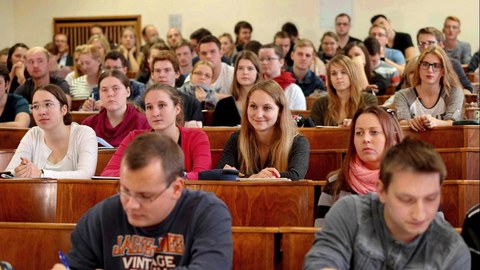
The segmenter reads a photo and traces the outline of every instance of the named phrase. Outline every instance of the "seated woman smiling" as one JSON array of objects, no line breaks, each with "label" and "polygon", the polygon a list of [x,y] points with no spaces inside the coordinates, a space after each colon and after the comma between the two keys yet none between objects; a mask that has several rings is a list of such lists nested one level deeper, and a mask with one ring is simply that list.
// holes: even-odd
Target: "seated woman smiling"
[{"label": "seated woman smiling", "polygon": [[221,158],[217,164],[217,168],[235,168],[247,177],[258,178],[287,178],[293,180],[303,179],[307,172],[309,160],[309,143],[307,139],[298,133],[289,110],[283,89],[274,80],[266,80],[255,84],[249,92],[244,105],[240,131],[233,133],[224,147]]},{"label": "seated woman smiling", "polygon": [[32,100],[32,113],[37,126],[30,129],[22,139],[6,170],[11,172],[17,177],[27,178],[36,177],[89,179],[94,175],[97,163],[97,142],[95,133],[90,127],[81,125],[73,122],[67,106],[67,98],[62,89],[55,85],[49,84],[48,85],[40,86],[34,90]]}]

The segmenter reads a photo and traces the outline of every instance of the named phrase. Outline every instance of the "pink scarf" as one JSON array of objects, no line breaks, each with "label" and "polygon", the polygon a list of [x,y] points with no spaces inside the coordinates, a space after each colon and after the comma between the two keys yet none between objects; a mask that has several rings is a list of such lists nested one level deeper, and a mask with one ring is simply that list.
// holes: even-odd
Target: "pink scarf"
[{"label": "pink scarf", "polygon": [[354,159],[351,163],[349,167],[349,171],[347,181],[349,186],[357,193],[362,195],[371,192],[376,192],[376,182],[379,181],[379,169],[375,170],[371,170],[365,167],[362,161],[361,161],[356,154]]}]

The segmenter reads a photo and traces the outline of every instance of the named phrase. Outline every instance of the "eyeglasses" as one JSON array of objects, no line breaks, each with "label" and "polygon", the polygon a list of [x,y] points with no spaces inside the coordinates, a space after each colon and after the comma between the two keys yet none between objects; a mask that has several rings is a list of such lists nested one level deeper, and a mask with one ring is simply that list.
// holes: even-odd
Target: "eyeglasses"
[{"label": "eyeglasses", "polygon": [[212,77],[212,75],[208,73],[204,73],[200,71],[196,71],[191,73],[197,76],[202,77],[202,76],[208,79],[211,79]]},{"label": "eyeglasses", "polygon": [[260,59],[259,58],[260,62],[264,62],[265,61],[270,62],[274,60],[279,60],[279,58],[273,57],[269,57],[265,58],[261,58]]},{"label": "eyeglasses", "polygon": [[32,104],[30,107],[30,108],[32,111],[36,111],[40,109],[40,108],[44,108],[48,110],[49,109],[53,108],[57,103],[51,102],[46,102],[44,103],[40,103]]},{"label": "eyeglasses", "polygon": [[168,183],[168,185],[162,191],[156,194],[150,196],[140,195],[133,195],[129,192],[125,190],[122,190],[120,186],[118,189],[118,193],[120,197],[126,200],[130,200],[133,197],[139,203],[143,205],[151,203],[161,196],[170,186],[170,184],[174,181],[172,181]]},{"label": "eyeglasses", "polygon": [[431,63],[423,61],[422,60],[419,64],[420,68],[427,70],[431,67],[432,67],[433,71],[438,71],[442,69],[443,67],[443,65],[439,63]]},{"label": "eyeglasses", "polygon": [[429,47],[433,45],[436,45],[437,43],[437,41],[427,41],[423,42],[419,42],[416,44],[420,47],[424,48]]}]

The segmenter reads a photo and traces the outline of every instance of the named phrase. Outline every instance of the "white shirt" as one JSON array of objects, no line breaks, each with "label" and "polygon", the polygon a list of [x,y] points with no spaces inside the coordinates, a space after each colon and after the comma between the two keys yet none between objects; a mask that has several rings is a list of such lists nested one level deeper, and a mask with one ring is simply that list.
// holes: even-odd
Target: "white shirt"
[{"label": "white shirt", "polygon": [[293,83],[286,87],[284,91],[289,109],[292,110],[306,110],[306,99],[304,94],[300,87],[297,84]]},{"label": "white shirt", "polygon": [[24,157],[28,159],[40,169],[44,169],[44,177],[55,178],[90,179],[95,173],[97,162],[98,149],[95,131],[90,127],[78,124],[74,122],[71,125],[69,143],[67,152],[65,156],[62,160],[55,164],[49,163],[48,158],[53,151],[45,144],[44,131],[38,126],[31,128],[22,139],[6,170],[15,174],[14,170],[21,162],[20,157]]}]

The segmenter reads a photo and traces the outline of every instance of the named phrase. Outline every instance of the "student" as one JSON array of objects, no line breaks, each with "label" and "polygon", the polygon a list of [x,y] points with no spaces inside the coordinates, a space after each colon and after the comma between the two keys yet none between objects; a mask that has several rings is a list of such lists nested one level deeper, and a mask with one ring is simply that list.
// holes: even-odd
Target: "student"
[{"label": "student", "polygon": [[0,64],[0,127],[10,127],[27,128],[30,123],[30,111],[29,106],[27,100],[20,96],[11,94],[8,93],[10,80],[9,73],[7,68],[5,64]]},{"label": "student", "polygon": [[236,41],[235,42],[237,51],[239,52],[243,50],[245,45],[249,42],[251,41],[253,29],[252,25],[249,22],[245,21],[240,21],[238,22],[237,22],[234,28],[234,32],[236,37]]},{"label": "student", "polygon": [[213,115],[213,126],[235,126],[240,125],[241,121],[242,110],[243,110],[248,93],[255,83],[261,80],[261,76],[262,72],[261,68],[261,64],[257,56],[252,51],[245,50],[237,54],[237,58],[235,64],[235,73],[231,88],[232,96],[223,99],[218,102]]},{"label": "student", "polygon": [[62,178],[89,179],[94,175],[97,163],[97,142],[95,132],[89,127],[74,123],[68,110],[66,95],[60,87],[52,84],[48,84],[36,88],[33,94],[31,107],[33,116],[37,126],[30,129],[22,139],[6,170],[12,172],[16,177],[27,178]]},{"label": "student", "polygon": [[[437,46],[444,48],[445,37],[441,31],[433,27],[427,27],[419,29],[417,33],[417,43],[420,53],[422,53],[426,50],[432,47]],[[460,82],[463,87],[465,94],[473,93],[473,88],[462,67],[459,61],[453,58],[449,57],[452,66],[454,71],[457,75]]]},{"label": "student", "polygon": [[321,39],[321,43],[318,54],[318,56],[326,65],[337,53],[339,48],[338,41],[338,36],[334,33],[330,31],[324,33]]},{"label": "student", "polygon": [[387,47],[398,50],[403,53],[405,59],[409,61],[413,57],[415,56],[415,49],[412,40],[411,36],[407,33],[402,32],[398,32],[393,29],[390,21],[384,14],[379,14],[372,17],[370,21],[372,25],[377,24],[381,25],[387,29],[388,42]]},{"label": "student", "polygon": [[[124,57],[120,52],[114,50],[109,52],[105,57],[104,65],[105,71],[118,70],[127,77],[127,61]],[[143,105],[143,101],[145,90],[145,85],[142,83],[132,79],[127,78],[129,89],[129,94],[127,98],[128,101],[140,107],[144,106]],[[86,100],[80,109],[82,111],[86,111],[99,110],[102,108],[103,104],[99,94],[99,87],[94,87],[92,91],[93,98],[91,97]]]},{"label": "student", "polygon": [[9,49],[7,59],[7,67],[10,73],[10,88],[9,93],[14,93],[18,86],[23,85],[29,76],[25,66],[26,62],[26,54],[30,47],[22,43],[16,43]]},{"label": "student", "polygon": [[293,180],[303,179],[308,169],[309,157],[309,143],[307,139],[298,133],[291,116],[284,93],[280,86],[274,80],[267,80],[256,83],[248,93],[243,109],[240,131],[233,133],[224,147],[221,157],[216,168],[237,168],[245,177],[262,178],[287,178]]},{"label": "student", "polygon": [[262,65],[263,79],[273,79],[283,88],[287,103],[287,108],[291,110],[306,110],[306,99],[300,87],[295,84],[295,79],[290,72],[282,71],[285,62],[282,50],[280,47],[274,44],[268,44],[262,46],[259,52],[259,59]]},{"label": "student", "polygon": [[382,60],[381,53],[381,45],[376,38],[369,37],[364,40],[364,44],[368,52],[370,60],[372,71],[376,74],[380,75],[384,80],[386,82],[385,89],[379,89],[378,95],[381,95],[385,94],[386,88],[392,85],[394,86],[398,84],[400,80],[400,74],[397,68],[387,63],[386,61]]},{"label": "student", "polygon": [[[149,269],[153,268],[170,269],[228,269],[232,268],[233,250],[230,214],[226,205],[213,194],[184,188],[183,179],[184,166],[183,155],[178,144],[166,135],[147,133],[137,137],[126,150],[121,165],[118,194],[104,200],[92,208],[79,220],[71,238],[72,247],[66,258],[71,269],[129,269],[134,268]],[[56,264],[53,269],[66,269],[64,265]]]},{"label": "student", "polygon": [[335,30],[336,34],[338,37],[338,42],[339,48],[343,50],[347,44],[351,43],[352,42],[361,42],[360,40],[349,35],[349,31],[351,27],[351,19],[349,15],[345,13],[339,13],[335,18]]},{"label": "student", "polygon": [[461,23],[459,18],[455,16],[449,16],[444,20],[443,32],[445,36],[444,48],[448,56],[457,60],[462,64],[469,64],[471,59],[471,46],[469,43],[458,40],[458,36],[461,32],[460,25],[461,27]]},{"label": "student", "polygon": [[[361,82],[360,85],[362,89],[369,89],[375,92],[376,95],[380,95],[384,94],[386,90],[388,85],[390,84],[390,80],[385,78],[381,75],[375,72],[374,68],[372,68],[372,63],[369,52],[364,43],[355,41],[353,41],[345,46],[344,51],[345,55],[349,57],[355,65],[359,74]],[[374,39],[377,44],[379,43]]]},{"label": "student", "polygon": [[208,62],[200,60],[194,66],[191,74],[190,75],[190,81],[184,83],[182,87],[179,88],[179,91],[195,98],[202,104],[202,109],[214,109],[218,101],[216,94],[219,94],[212,90],[210,86],[212,82],[213,72],[213,66]]},{"label": "student", "polygon": [[[169,51],[161,51],[151,62],[152,68],[151,78],[154,83],[161,84],[166,84],[174,87],[176,79],[180,76],[180,71],[178,61],[173,52]],[[182,106],[183,116],[185,123],[185,127],[201,127],[202,125],[203,116],[201,110],[201,104],[196,98],[179,91],[182,98]]]},{"label": "student", "polygon": [[478,228],[480,228],[480,204],[477,204],[469,210],[464,220],[464,221],[461,233],[462,237],[467,245],[469,246],[472,262],[471,269],[474,270],[480,268],[480,233]]},{"label": "student", "polygon": [[102,173],[102,176],[120,176],[120,163],[125,150],[134,138],[143,133],[152,132],[160,133],[166,135],[181,146],[185,157],[186,178],[190,180],[197,180],[199,172],[211,169],[211,158],[210,145],[207,134],[203,130],[186,128],[182,127],[183,122],[182,99],[179,93],[174,87],[164,84],[156,84],[147,89],[145,96],[145,100],[146,116],[150,125],[150,130],[134,130],[123,140]]},{"label": "student", "polygon": [[454,72],[448,57],[442,48],[434,46],[426,50],[419,56],[413,82],[414,87],[404,89],[399,91],[395,94],[394,103],[400,123],[408,125],[413,131],[422,132],[437,126],[451,126],[454,121],[461,119],[464,96],[462,89],[457,77]]},{"label": "student", "polygon": [[91,96],[94,87],[98,87],[98,78],[101,72],[101,68],[103,60],[101,53],[95,46],[91,45],[86,45],[82,47],[82,50],[79,54],[79,64],[81,65],[81,69],[84,75],[79,77],[72,81],[72,86],[71,84],[70,90],[73,99],[86,99]]},{"label": "student", "polygon": [[137,39],[135,31],[132,27],[127,27],[122,31],[121,42],[118,51],[122,53],[127,60],[128,66],[128,71],[135,72],[135,73],[139,71],[139,61],[141,58],[140,54],[141,54],[137,43]]},{"label": "student", "polygon": [[215,37],[211,35],[202,38],[199,42],[199,59],[205,61],[210,62],[214,69],[211,88],[217,93],[217,98],[220,99],[231,95],[230,91],[230,87],[234,76],[233,73],[234,70],[233,67],[222,62],[222,57],[221,46],[220,41]]},{"label": "student", "polygon": [[111,51],[111,48],[109,43],[107,39],[104,35],[92,35],[89,39],[87,44],[89,45],[93,45],[94,46],[99,50],[101,59],[104,59],[107,54]]},{"label": "student", "polygon": [[180,74],[186,78],[191,72],[193,67],[192,65],[193,55],[194,57],[194,52],[191,45],[189,41],[183,39],[176,43],[176,44],[172,49],[175,53],[179,63],[180,70]]},{"label": "student", "polygon": [[322,192],[318,204],[318,217],[315,221],[315,226],[319,227],[323,227],[324,223],[324,219],[331,206],[340,198],[353,194],[358,194],[362,195],[367,193],[376,191],[376,183],[379,179],[380,161],[389,148],[398,143],[403,139],[403,133],[394,114],[393,110],[375,106],[358,109],[352,120],[349,142],[346,155],[343,161],[340,169],[330,173],[327,177],[327,183]]},{"label": "student", "polygon": [[234,44],[232,36],[228,33],[223,33],[223,34],[218,37],[220,38],[218,38],[221,44],[221,48],[222,54],[230,60],[231,63],[233,59],[233,56],[237,54],[237,52],[235,44]]},{"label": "student", "polygon": [[369,30],[369,37],[377,39],[381,46],[380,54],[381,60],[396,68],[401,75],[402,75],[405,67],[406,61],[404,56],[400,50],[394,49],[387,47],[389,40],[389,32],[386,27],[380,24],[373,24]]},{"label": "student", "polygon": [[31,76],[25,82],[25,83],[17,88],[14,93],[17,95],[23,96],[30,104],[32,101],[32,95],[35,88],[41,86],[41,85],[52,84],[59,86],[63,90],[66,95],[67,93],[67,98],[70,99],[70,89],[67,82],[62,78],[51,75],[49,69],[49,54],[47,50],[41,47],[33,47],[27,51],[26,56],[26,67],[28,72]]},{"label": "student", "polygon": [[311,116],[316,125],[327,126],[349,126],[352,118],[356,111],[360,108],[367,106],[377,105],[377,98],[370,93],[364,92],[360,85],[361,85],[357,69],[351,59],[344,55],[338,55],[331,59],[327,67],[328,82],[327,87],[328,95],[318,98],[313,105],[311,112]]},{"label": "student", "polygon": [[129,80],[120,70],[110,69],[101,74],[99,80],[99,92],[100,100],[102,104],[102,108],[99,113],[88,117],[81,124],[92,127],[95,131],[97,136],[103,139],[113,146],[118,147],[125,137],[132,131],[138,129],[149,129],[150,127],[144,114],[138,111],[134,105],[127,104],[127,99],[131,93]]},{"label": "student", "polygon": [[293,50],[291,54],[291,58],[293,61],[293,66],[287,69],[291,73],[295,79],[295,83],[301,88],[305,97],[310,96],[315,90],[324,91],[326,90],[323,81],[310,70],[310,67],[316,56],[315,49],[312,42],[307,39],[298,39],[295,44]]},{"label": "student", "polygon": [[467,247],[461,237],[437,212],[440,205],[442,183],[446,176],[446,169],[441,157],[432,146],[418,140],[407,138],[388,151],[380,166],[380,180],[376,184],[377,193],[371,193],[361,196],[348,196],[337,201],[330,210],[325,220],[325,224],[320,232],[316,233],[314,244],[304,259],[303,270],[316,269],[470,269],[470,255]]},{"label": "student", "polygon": [[183,38],[182,34],[178,28],[172,27],[167,31],[166,38],[169,47],[173,50],[173,47],[175,47],[177,43],[183,39]]}]

